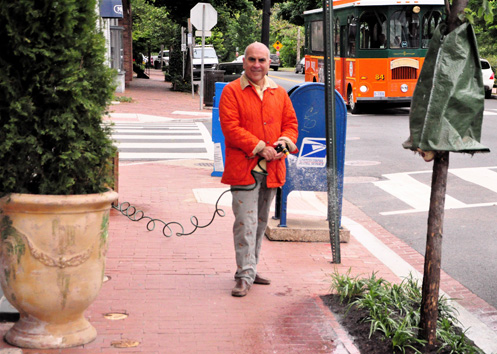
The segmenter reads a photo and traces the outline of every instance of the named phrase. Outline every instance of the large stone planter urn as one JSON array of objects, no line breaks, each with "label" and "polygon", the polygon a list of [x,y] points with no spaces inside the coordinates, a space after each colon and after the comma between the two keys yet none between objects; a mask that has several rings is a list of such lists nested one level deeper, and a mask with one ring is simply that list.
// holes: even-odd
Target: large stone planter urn
[{"label": "large stone planter urn", "polygon": [[109,215],[111,204],[117,197],[117,193],[110,191],[102,194],[65,196],[18,194],[13,194],[0,199],[0,233],[1,237],[0,272],[0,281],[4,293],[9,302],[20,312],[20,320],[5,334],[5,340],[12,345],[27,348],[64,348],[77,346],[90,342],[96,338],[96,330],[87,320],[83,314],[97,296],[103,282],[107,244]]}]

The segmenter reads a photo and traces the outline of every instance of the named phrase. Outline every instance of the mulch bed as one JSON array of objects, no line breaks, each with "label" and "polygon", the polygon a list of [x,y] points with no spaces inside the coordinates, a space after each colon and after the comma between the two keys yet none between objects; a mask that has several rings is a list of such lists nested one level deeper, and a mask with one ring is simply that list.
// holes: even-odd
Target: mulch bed
[{"label": "mulch bed", "polygon": [[[348,332],[349,335],[354,341],[355,346],[360,350],[361,354],[385,354],[400,353],[400,351],[393,351],[392,346],[392,341],[384,336],[379,332],[374,333],[369,338],[370,324],[362,321],[367,315],[367,310],[362,309],[352,308],[347,312],[349,304],[341,303],[338,295],[331,294],[324,296],[320,296],[324,303],[330,310],[344,329]],[[423,354],[449,354],[450,350],[445,349],[440,351],[440,346],[434,348],[420,347],[416,348]],[[408,347],[405,351],[406,354],[412,354],[416,352]]]}]

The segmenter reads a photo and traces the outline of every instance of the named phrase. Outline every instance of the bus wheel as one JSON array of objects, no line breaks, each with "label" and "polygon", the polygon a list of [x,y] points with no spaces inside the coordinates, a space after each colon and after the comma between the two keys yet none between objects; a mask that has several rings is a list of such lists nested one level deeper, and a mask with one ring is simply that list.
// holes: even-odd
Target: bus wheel
[{"label": "bus wheel", "polygon": [[348,92],[348,96],[347,96],[350,109],[350,111],[352,114],[356,114],[360,113],[360,108],[358,103],[356,102],[354,102],[354,98],[353,94],[352,89],[349,88]]}]

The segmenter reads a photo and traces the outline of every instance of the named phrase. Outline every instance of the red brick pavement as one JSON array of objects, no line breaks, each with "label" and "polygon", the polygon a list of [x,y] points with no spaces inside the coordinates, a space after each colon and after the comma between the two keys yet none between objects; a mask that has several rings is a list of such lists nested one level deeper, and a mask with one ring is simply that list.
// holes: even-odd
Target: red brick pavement
[{"label": "red brick pavement", "polygon": [[[184,237],[163,237],[159,222],[154,231],[147,231],[145,220],[133,222],[112,209],[110,225],[110,237],[106,274],[110,278],[104,284],[97,299],[85,313],[98,332],[97,340],[81,347],[62,350],[23,350],[24,353],[251,353],[333,353],[338,354],[359,353],[352,340],[340,326],[328,308],[322,304],[319,296],[329,293],[329,274],[336,269],[340,272],[351,270],[352,275],[369,274],[374,271],[389,281],[399,281],[396,275],[352,237],[349,243],[341,245],[341,265],[333,265],[329,243],[263,242],[259,271],[273,280],[270,286],[254,285],[245,298],[235,298],[230,295],[234,282],[235,261],[231,233],[233,219],[230,208],[226,208],[226,217],[216,218],[211,226]],[[211,220],[214,206],[197,203],[192,188],[221,188],[220,179],[209,175],[213,169],[194,164],[180,165],[163,162],[121,163],[119,183],[120,202],[129,201],[147,215],[184,224],[186,233],[191,230],[190,216],[197,216],[201,225]],[[198,111],[198,96],[170,91],[168,83],[153,78],[161,77],[154,72],[151,80],[134,80],[123,95],[133,97],[133,102],[112,106],[110,112],[167,115],[176,110]],[[418,269],[422,266],[422,257],[405,244],[382,228],[353,205],[344,200],[343,212],[346,216],[361,224]],[[445,274],[441,286],[451,295],[464,295],[464,304],[474,311],[489,314],[486,321],[495,323],[495,310]],[[111,343],[122,340],[139,341],[138,347],[116,349]],[[128,315],[124,320],[108,320],[103,315],[108,313],[122,313]],[[11,324],[0,325],[0,333],[4,334]],[[171,225],[173,234],[182,230],[176,225]],[[0,349],[12,347],[1,341]]]}]

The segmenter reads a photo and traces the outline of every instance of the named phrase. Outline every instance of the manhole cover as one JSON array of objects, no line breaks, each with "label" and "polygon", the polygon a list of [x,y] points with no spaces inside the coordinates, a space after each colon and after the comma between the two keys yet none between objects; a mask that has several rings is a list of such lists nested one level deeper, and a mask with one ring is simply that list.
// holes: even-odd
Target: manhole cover
[{"label": "manhole cover", "polygon": [[345,165],[350,166],[370,166],[382,164],[381,163],[380,161],[356,160],[352,160],[354,161],[345,161]]},{"label": "manhole cover", "polygon": [[127,313],[108,313],[104,315],[105,318],[111,320],[120,320],[125,319],[129,316],[128,315]]},{"label": "manhole cover", "polygon": [[116,348],[126,348],[137,347],[140,343],[140,342],[132,340],[126,339],[122,339],[124,340],[115,341],[111,342],[111,346],[112,346]]},{"label": "manhole cover", "polygon": [[379,180],[379,178],[374,177],[362,176],[358,176],[356,177],[344,177],[344,184],[353,184],[366,183],[370,183],[375,182]]}]

